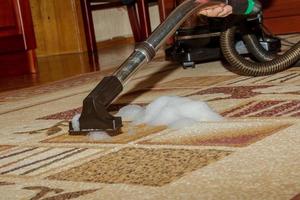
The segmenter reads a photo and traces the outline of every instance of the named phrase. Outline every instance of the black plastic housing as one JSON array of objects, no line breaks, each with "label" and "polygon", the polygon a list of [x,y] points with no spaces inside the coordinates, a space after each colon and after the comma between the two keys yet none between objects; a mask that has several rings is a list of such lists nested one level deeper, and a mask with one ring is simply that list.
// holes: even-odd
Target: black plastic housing
[{"label": "black plastic housing", "polygon": [[107,110],[107,108],[114,99],[122,92],[123,88],[122,84],[119,79],[114,76],[109,76],[104,78],[91,92],[83,101],[83,106],[81,115],[79,119],[80,130],[74,130],[70,121],[69,126],[69,134],[77,134],[94,131],[103,131],[112,132],[113,134],[117,133],[122,126],[122,122],[121,117],[116,117],[111,115]]}]

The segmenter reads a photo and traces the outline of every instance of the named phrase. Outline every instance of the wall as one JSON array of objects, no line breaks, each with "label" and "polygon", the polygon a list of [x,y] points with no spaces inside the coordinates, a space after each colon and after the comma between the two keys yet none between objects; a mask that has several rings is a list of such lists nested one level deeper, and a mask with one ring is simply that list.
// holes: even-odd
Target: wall
[{"label": "wall", "polygon": [[[103,10],[101,10],[93,12],[93,16],[94,24],[95,29],[96,41],[102,41],[109,40],[116,37],[128,37],[132,36],[132,34],[126,9],[125,7],[123,8],[118,8]],[[152,31],[159,23],[159,16],[158,9],[157,5],[154,5],[150,7],[150,13]]]},{"label": "wall", "polygon": [[[33,18],[34,29],[37,42],[37,46],[36,53],[38,57],[74,53],[86,51],[86,45],[80,4],[80,0],[30,0],[30,4]],[[131,37],[132,34],[126,9],[125,7],[123,8],[117,8],[98,11],[93,12],[94,23],[96,38],[97,41],[102,41],[109,40],[115,37]],[[151,23],[153,28],[159,24],[159,17],[157,4],[150,7]]]},{"label": "wall", "polygon": [[83,25],[79,0],[30,0],[32,14],[34,27],[37,43],[37,48],[36,50],[37,56],[44,56],[82,52],[86,50],[86,46]]},{"label": "wall", "polygon": [[[82,52],[86,50],[86,45],[79,0],[30,0],[33,21],[37,43],[37,56],[44,56]],[[282,33],[299,32],[300,10],[300,0],[273,0],[265,11],[266,23],[271,30],[275,33]],[[93,15],[95,28],[96,38],[97,41],[102,41],[109,40],[116,37],[129,37],[132,35],[127,13],[125,8],[119,8],[109,10],[95,11]],[[159,23],[159,16],[157,6],[150,6],[150,11],[152,26],[153,30]]]},{"label": "wall", "polygon": [[300,1],[298,0],[272,0],[270,1],[263,1],[265,5],[264,13],[265,21],[265,25],[275,34],[297,33],[300,33]]}]

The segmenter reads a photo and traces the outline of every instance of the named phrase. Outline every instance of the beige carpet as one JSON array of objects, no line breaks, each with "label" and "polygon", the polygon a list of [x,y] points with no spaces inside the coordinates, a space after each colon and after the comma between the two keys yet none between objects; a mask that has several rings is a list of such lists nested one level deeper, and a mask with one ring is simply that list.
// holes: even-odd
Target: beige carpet
[{"label": "beige carpet", "polygon": [[105,141],[92,141],[86,136],[68,136],[68,121],[76,112],[80,112],[82,100],[97,83],[105,73],[92,73],[45,85],[0,94],[0,199],[62,200],[69,199],[200,199],[270,199],[291,200],[300,199],[300,68],[293,68],[275,75],[255,78],[239,76],[228,71],[218,62],[198,65],[196,69],[183,69],[177,65],[164,61],[161,56],[143,68],[135,75],[122,96],[109,109],[114,112],[121,106],[131,103],[143,105],[162,95],[177,95],[205,101],[217,112],[227,118],[221,122],[200,123],[195,126],[181,130],[172,130],[165,127],[135,126],[125,123],[121,134]]}]

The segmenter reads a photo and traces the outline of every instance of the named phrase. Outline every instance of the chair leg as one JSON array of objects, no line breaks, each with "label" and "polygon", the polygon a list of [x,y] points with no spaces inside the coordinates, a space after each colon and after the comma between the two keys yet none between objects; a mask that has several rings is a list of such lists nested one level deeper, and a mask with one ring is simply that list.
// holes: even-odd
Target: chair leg
[{"label": "chair leg", "polygon": [[175,0],[158,0],[158,4],[160,19],[161,22],[163,22],[172,11],[175,7],[175,2],[176,4]]},{"label": "chair leg", "polygon": [[90,64],[91,64],[94,66],[98,66],[99,62],[98,58],[98,54],[96,42],[95,33],[92,15],[92,10],[90,6],[90,0],[81,0],[81,7],[83,20],[85,32],[86,41]]},{"label": "chair leg", "polygon": [[[151,26],[149,12],[149,5],[148,7],[149,0],[138,0],[137,3],[139,15],[141,29],[143,40],[144,40],[150,36],[151,32]],[[161,22],[163,22],[166,18],[172,11],[175,7],[175,0],[158,0],[158,4],[160,19]]]},{"label": "chair leg", "polygon": [[142,35],[141,32],[140,24],[138,20],[138,17],[136,9],[135,4],[131,4],[133,5],[127,5],[127,11],[130,23],[134,38],[135,42],[139,42],[143,41]]},{"label": "chair leg", "polygon": [[138,0],[137,2],[139,17],[140,21],[140,25],[143,39],[144,40],[150,36],[151,32],[151,26],[149,14],[148,0]]}]

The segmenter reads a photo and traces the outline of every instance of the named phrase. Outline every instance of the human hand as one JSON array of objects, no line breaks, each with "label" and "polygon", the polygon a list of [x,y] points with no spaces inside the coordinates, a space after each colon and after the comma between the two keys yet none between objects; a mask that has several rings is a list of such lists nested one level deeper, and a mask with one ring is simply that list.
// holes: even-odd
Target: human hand
[{"label": "human hand", "polygon": [[197,14],[208,16],[206,17],[225,17],[231,14],[232,14],[232,7],[229,5],[223,4],[223,3],[221,4],[212,6],[202,10]]}]

